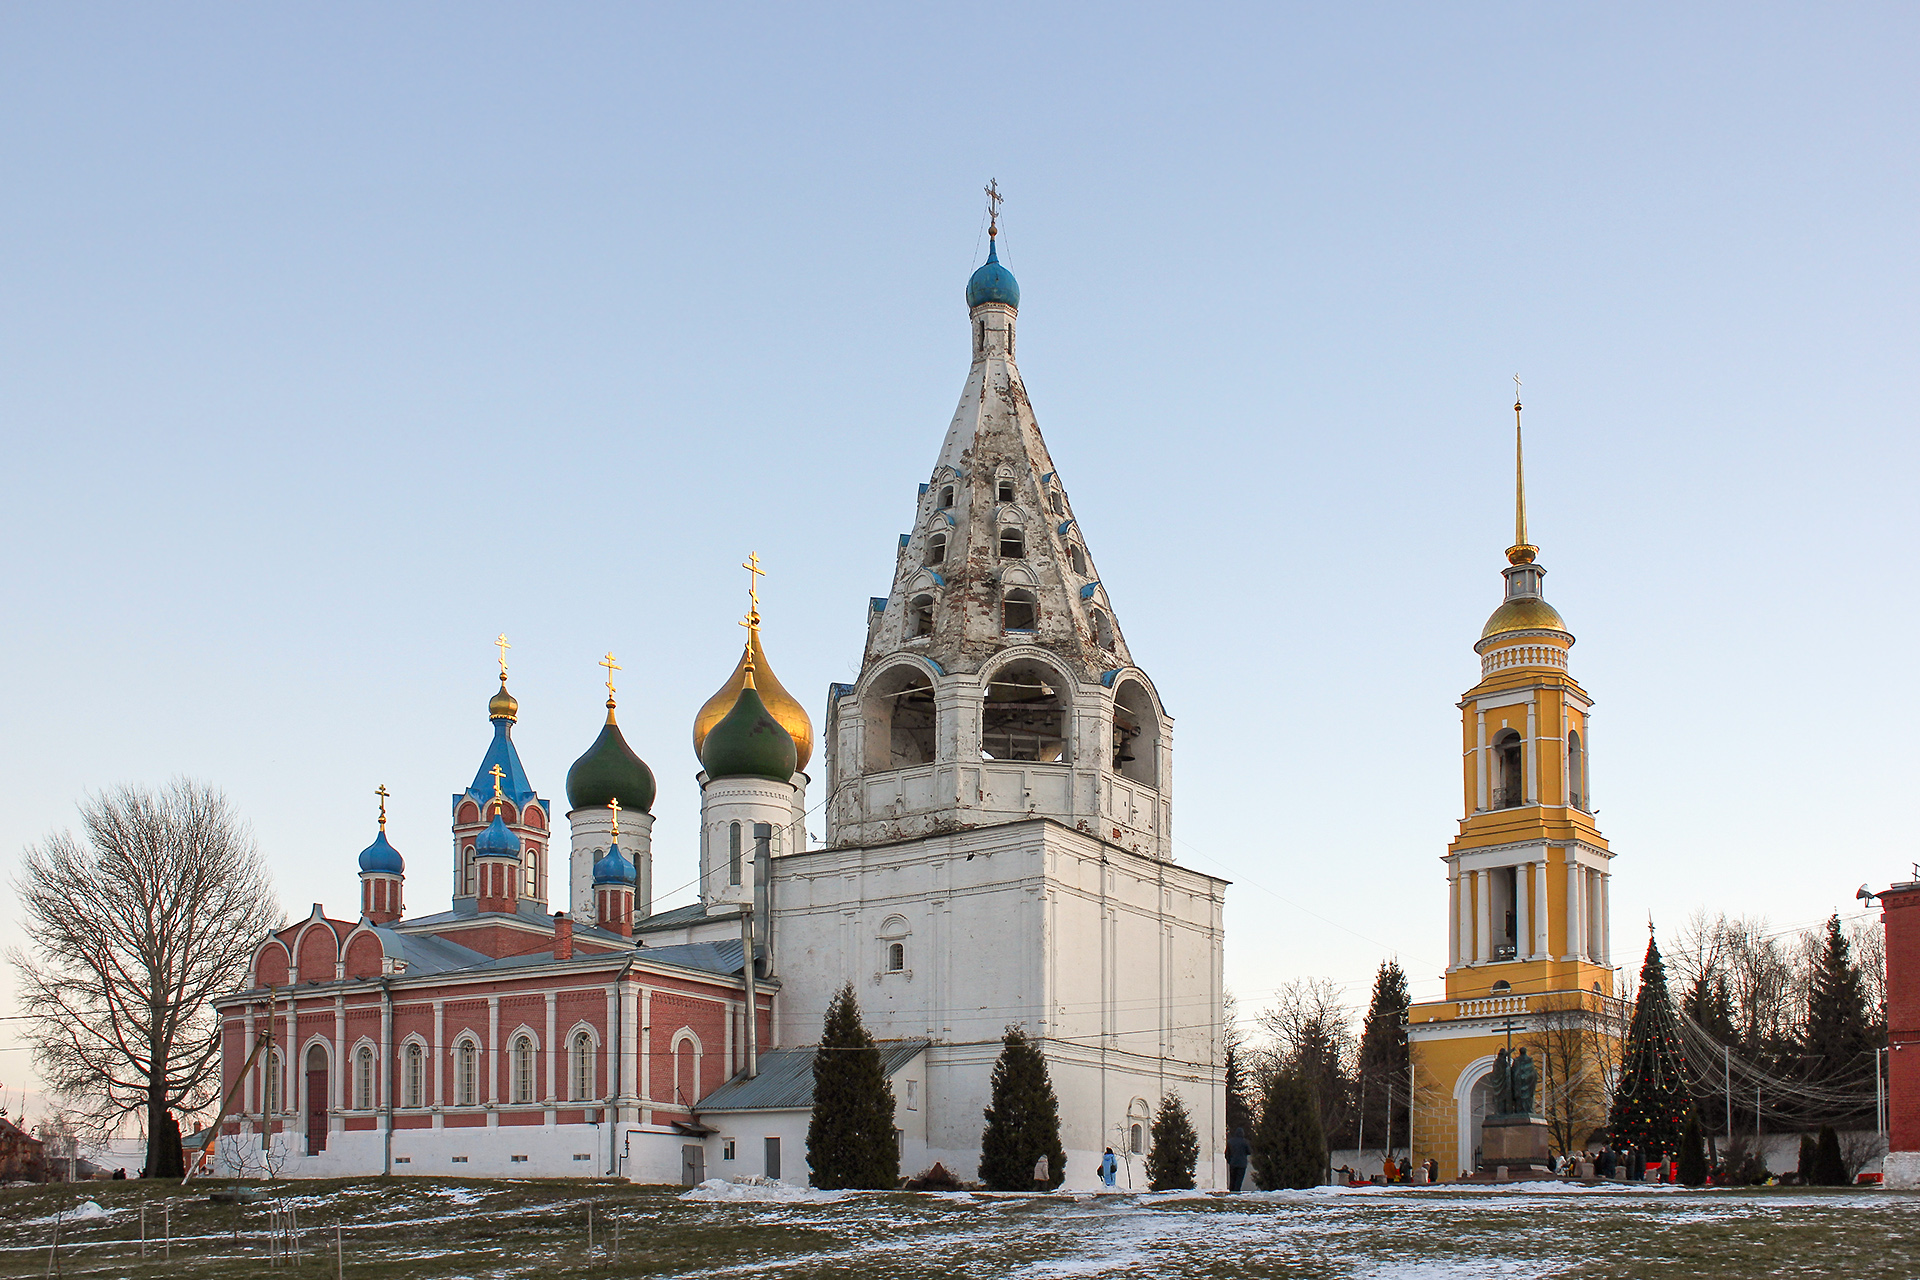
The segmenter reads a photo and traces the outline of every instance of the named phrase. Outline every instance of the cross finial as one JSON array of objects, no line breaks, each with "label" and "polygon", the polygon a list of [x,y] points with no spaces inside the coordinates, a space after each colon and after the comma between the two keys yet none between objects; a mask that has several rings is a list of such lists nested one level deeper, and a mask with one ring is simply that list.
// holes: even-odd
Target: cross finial
[{"label": "cross finial", "polygon": [[505,635],[501,633],[494,643],[499,651],[500,674],[503,685],[506,680],[508,668],[506,653],[510,646]]},{"label": "cross finial", "polygon": [[597,663],[607,669],[607,675],[606,684],[611,705],[615,691],[613,679],[613,672],[622,669],[615,659],[610,651]]},{"label": "cross finial", "polygon": [[1522,385],[1519,375],[1516,373],[1512,379],[1516,385],[1516,410],[1520,409],[1520,389]]},{"label": "cross finial", "polygon": [[750,574],[750,594],[751,610],[750,615],[755,626],[758,622],[758,602],[757,585],[759,576],[767,576],[761,567],[757,553],[750,553],[748,560],[742,563],[741,567],[747,569]]},{"label": "cross finial", "polygon": [[990,215],[989,238],[997,237],[997,216],[999,208],[1003,201],[1003,197],[997,187],[997,179],[990,179],[989,185],[984,189],[987,197]]},{"label": "cross finial", "polygon": [[499,806],[504,802],[504,795],[501,781],[506,770],[497,762],[489,771],[494,781],[494,800],[497,814]]},{"label": "cross finial", "polygon": [[612,816],[612,825],[611,832],[613,840],[617,842],[619,831],[619,814],[621,806],[617,796],[609,799],[609,806]]},{"label": "cross finial", "polygon": [[383,783],[377,787],[375,793],[379,798],[379,828],[383,833],[387,822],[386,801],[390,793]]}]

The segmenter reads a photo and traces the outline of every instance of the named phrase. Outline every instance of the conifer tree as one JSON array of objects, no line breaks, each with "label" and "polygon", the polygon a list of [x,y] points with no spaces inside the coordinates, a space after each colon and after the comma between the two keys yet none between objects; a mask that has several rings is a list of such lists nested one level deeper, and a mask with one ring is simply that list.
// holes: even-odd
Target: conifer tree
[{"label": "conifer tree", "polygon": [[1146,1159],[1146,1170],[1151,1190],[1190,1189],[1195,1185],[1195,1171],[1198,1154],[1198,1140],[1185,1105],[1177,1095],[1169,1094],[1163,1097],[1153,1119],[1151,1129],[1151,1148]]},{"label": "conifer tree", "polygon": [[[1362,1132],[1387,1148],[1406,1143],[1405,1093],[1410,1075],[1409,1056],[1403,1016],[1412,1002],[1406,976],[1396,960],[1388,959],[1378,966],[1361,1039],[1358,1076],[1363,1114]],[[1399,1090],[1402,1105],[1394,1106],[1394,1091]]]},{"label": "conifer tree", "polygon": [[1327,1166],[1327,1147],[1311,1085],[1297,1069],[1270,1071],[1264,1080],[1258,1121],[1252,1135],[1251,1171],[1257,1186],[1264,1190],[1312,1188],[1320,1183]]},{"label": "conifer tree", "polygon": [[1696,1112],[1689,1110],[1681,1136],[1677,1175],[1683,1185],[1698,1187],[1706,1182],[1708,1174],[1707,1158],[1704,1139]]},{"label": "conifer tree", "polygon": [[806,1147],[814,1187],[829,1189],[894,1189],[899,1178],[899,1150],[894,1121],[894,1099],[887,1081],[882,1056],[862,1022],[850,981],[836,994],[828,1009],[813,1066],[814,1094]]},{"label": "conifer tree", "polygon": [[1672,1157],[1679,1151],[1681,1129],[1692,1108],[1684,1077],[1677,1025],[1667,986],[1664,963],[1651,931],[1620,1075],[1612,1103],[1609,1131],[1615,1143],[1644,1151],[1649,1161]]},{"label": "conifer tree", "polygon": [[1801,1185],[1814,1185],[1818,1154],[1816,1138],[1810,1134],[1802,1134],[1799,1141],[1796,1174]]},{"label": "conifer tree", "polygon": [[980,1176],[989,1189],[1003,1191],[1026,1191],[1035,1189],[1034,1169],[1041,1155],[1048,1157],[1047,1189],[1057,1188],[1064,1178],[1066,1158],[1061,1142],[1058,1103],[1042,1053],[1019,1026],[1008,1026],[991,1078],[991,1104],[984,1114]]},{"label": "conifer tree", "polygon": [[1849,944],[1836,913],[1827,921],[1826,936],[1811,977],[1805,1038],[1805,1051],[1817,1060],[1813,1065],[1816,1083],[1834,1080],[1863,1073],[1863,1059],[1874,1047],[1863,980],[1859,968],[1852,962]]},{"label": "conifer tree", "polygon": [[1248,1084],[1240,1050],[1237,1044],[1230,1040],[1227,1050],[1225,1072],[1225,1111],[1226,1129],[1229,1134],[1238,1129],[1251,1130],[1253,1116],[1248,1094]]},{"label": "conifer tree", "polygon": [[1843,1186],[1847,1184],[1847,1173],[1835,1129],[1831,1125],[1821,1126],[1815,1145],[1815,1153],[1810,1180],[1813,1185],[1830,1186]]}]

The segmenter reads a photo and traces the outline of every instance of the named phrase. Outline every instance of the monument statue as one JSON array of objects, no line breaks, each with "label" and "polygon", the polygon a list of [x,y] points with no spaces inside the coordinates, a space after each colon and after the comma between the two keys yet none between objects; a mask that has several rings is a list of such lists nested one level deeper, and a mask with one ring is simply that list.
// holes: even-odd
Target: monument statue
[{"label": "monument statue", "polygon": [[1488,1115],[1501,1116],[1511,1114],[1511,1092],[1509,1051],[1503,1048],[1498,1053],[1487,1077],[1486,1085],[1488,1092]]},{"label": "monument statue", "polygon": [[1511,1107],[1505,1114],[1528,1116],[1533,1114],[1538,1074],[1537,1067],[1524,1046],[1509,1066],[1507,1078]]}]

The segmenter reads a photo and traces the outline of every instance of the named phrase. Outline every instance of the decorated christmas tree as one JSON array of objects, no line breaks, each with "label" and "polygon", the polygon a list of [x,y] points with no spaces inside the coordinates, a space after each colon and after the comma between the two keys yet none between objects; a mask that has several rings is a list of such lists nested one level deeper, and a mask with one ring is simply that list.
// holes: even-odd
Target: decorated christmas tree
[{"label": "decorated christmas tree", "polygon": [[1612,1104],[1609,1129],[1614,1146],[1643,1151],[1649,1160],[1671,1158],[1681,1151],[1681,1134],[1692,1108],[1683,1070],[1677,1022],[1671,1003],[1663,960],[1651,933],[1641,973],[1638,996],[1629,1029],[1624,1061]]}]

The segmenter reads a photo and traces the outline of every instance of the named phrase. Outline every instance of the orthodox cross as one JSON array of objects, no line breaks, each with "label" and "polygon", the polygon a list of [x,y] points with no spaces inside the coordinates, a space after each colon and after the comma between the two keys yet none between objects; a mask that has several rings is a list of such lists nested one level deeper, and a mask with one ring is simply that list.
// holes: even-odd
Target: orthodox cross
[{"label": "orthodox cross", "polygon": [[504,803],[504,796],[501,781],[505,771],[501,765],[497,763],[489,771],[494,780],[494,798],[495,811],[496,817]]},{"label": "orthodox cross", "polygon": [[507,675],[507,665],[506,652],[511,646],[502,632],[497,638],[495,644],[499,651],[499,660],[501,671],[501,676],[503,683]]},{"label": "orthodox cross", "polygon": [[1515,374],[1512,379],[1516,385],[1516,407],[1520,400],[1520,389],[1522,385],[1519,375]]},{"label": "orthodox cross", "polygon": [[609,806],[612,816],[612,838],[616,843],[619,833],[619,812],[621,807],[617,796],[609,799]]},{"label": "orthodox cross", "polygon": [[606,683],[610,701],[616,692],[612,676],[614,671],[622,669],[610,651],[597,664],[606,668],[608,673]]},{"label": "orthodox cross", "polygon": [[379,828],[383,833],[387,820],[386,809],[386,801],[390,793],[382,783],[376,790],[375,794],[379,797]]},{"label": "orthodox cross", "polygon": [[758,598],[757,591],[757,584],[759,576],[766,576],[765,571],[760,568],[757,553],[750,553],[748,560],[740,565],[750,572],[750,600],[753,607],[753,612],[757,615]]},{"label": "orthodox cross", "polygon": [[990,222],[989,233],[990,237],[997,237],[997,216],[998,210],[1003,201],[1003,197],[997,189],[997,179],[991,179],[985,190],[988,201],[990,216]]},{"label": "orthodox cross", "polygon": [[1506,1047],[1510,1057],[1512,1049],[1512,1035],[1515,1030],[1524,1030],[1524,1027],[1518,1026],[1517,1027],[1510,1017],[1503,1025],[1491,1028],[1497,1031],[1504,1031],[1506,1035]]}]

